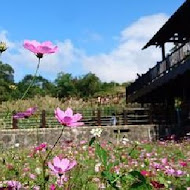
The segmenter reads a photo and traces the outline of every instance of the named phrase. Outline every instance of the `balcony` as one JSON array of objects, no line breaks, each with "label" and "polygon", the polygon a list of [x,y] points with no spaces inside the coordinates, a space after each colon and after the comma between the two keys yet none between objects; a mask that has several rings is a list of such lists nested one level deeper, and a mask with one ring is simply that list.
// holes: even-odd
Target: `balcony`
[{"label": "balcony", "polygon": [[127,95],[127,101],[132,102],[136,101],[143,96],[155,89],[165,84],[179,75],[183,75],[187,70],[190,70],[190,42],[183,44],[179,47],[169,55],[162,61],[157,63],[154,67],[150,69],[144,74],[137,79],[126,89]]}]

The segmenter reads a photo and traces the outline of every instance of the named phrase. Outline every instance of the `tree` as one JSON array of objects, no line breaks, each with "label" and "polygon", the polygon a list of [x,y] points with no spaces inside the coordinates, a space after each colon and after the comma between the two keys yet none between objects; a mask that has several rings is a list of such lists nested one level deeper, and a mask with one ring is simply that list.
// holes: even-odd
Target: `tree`
[{"label": "tree", "polygon": [[5,64],[0,61],[0,80],[3,80],[9,83],[13,83],[14,81],[14,70],[9,64]]},{"label": "tree", "polygon": [[60,72],[62,73],[59,73],[56,80],[55,80],[57,95],[60,99],[61,98],[72,96],[76,96],[77,94],[77,90],[75,84],[75,80],[73,79],[71,74]]},{"label": "tree", "polygon": [[55,93],[55,86],[54,84],[50,82],[46,79],[41,76],[36,76],[35,79],[34,78],[35,77],[29,74],[25,76],[18,84],[19,97],[16,98],[18,98],[22,96],[22,95],[26,90],[33,80],[33,78],[34,80],[33,84],[29,90],[26,96],[28,98],[34,97],[36,95],[44,96],[47,95],[52,95],[52,97]]},{"label": "tree", "polygon": [[95,93],[99,91],[100,90],[101,82],[99,78],[94,74],[92,73],[88,73],[78,80],[77,86],[77,90],[80,92],[80,96],[85,97],[91,97],[95,95]]},{"label": "tree", "polygon": [[11,93],[13,89],[11,87],[14,83],[14,70],[9,64],[5,64],[0,61],[0,102],[8,100],[11,96]]}]

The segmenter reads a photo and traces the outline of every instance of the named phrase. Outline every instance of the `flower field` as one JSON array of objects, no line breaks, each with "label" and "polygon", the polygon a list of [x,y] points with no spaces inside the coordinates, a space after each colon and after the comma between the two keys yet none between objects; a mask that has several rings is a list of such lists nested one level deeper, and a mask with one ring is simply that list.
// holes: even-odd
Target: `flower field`
[{"label": "flower field", "polygon": [[93,134],[92,130],[92,138],[90,142],[82,141],[80,143],[76,144],[72,142],[63,142],[54,148],[46,143],[33,147],[25,149],[20,149],[18,143],[12,149],[2,152],[0,156],[0,189],[31,189],[56,189],[77,190],[116,189],[120,190],[135,189],[145,190],[152,189],[175,189],[181,190],[190,189],[190,145],[188,141],[177,143],[172,141],[156,142],[129,142],[128,139],[123,139],[123,141],[116,145],[108,142],[99,142],[99,134],[102,132],[100,131]]}]

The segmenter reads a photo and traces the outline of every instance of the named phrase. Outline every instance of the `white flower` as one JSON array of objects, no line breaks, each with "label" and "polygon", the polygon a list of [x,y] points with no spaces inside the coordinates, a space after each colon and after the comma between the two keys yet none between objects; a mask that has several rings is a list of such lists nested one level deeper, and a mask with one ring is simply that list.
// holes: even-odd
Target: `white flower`
[{"label": "white flower", "polygon": [[15,143],[14,147],[15,146],[17,149],[19,147],[19,143]]},{"label": "white flower", "polygon": [[95,128],[97,129],[93,129],[89,132],[95,137],[100,137],[103,130],[100,128]]},{"label": "white flower", "polygon": [[146,166],[144,164],[140,164],[142,165],[140,166],[144,168]]},{"label": "white flower", "polygon": [[40,175],[42,170],[41,168],[36,168],[35,171],[38,175]]},{"label": "white flower", "polygon": [[85,144],[82,148],[83,150],[87,150],[88,146],[86,145]]},{"label": "white flower", "polygon": [[0,182],[0,188],[3,187],[3,182]]},{"label": "white flower", "polygon": [[139,141],[135,141],[136,146],[137,145],[140,145],[140,142]]},{"label": "white flower", "polygon": [[97,163],[95,166],[95,172],[99,172],[100,170],[101,163]]},{"label": "white flower", "polygon": [[124,139],[123,137],[122,142],[125,146],[129,141],[129,139],[125,138]]}]

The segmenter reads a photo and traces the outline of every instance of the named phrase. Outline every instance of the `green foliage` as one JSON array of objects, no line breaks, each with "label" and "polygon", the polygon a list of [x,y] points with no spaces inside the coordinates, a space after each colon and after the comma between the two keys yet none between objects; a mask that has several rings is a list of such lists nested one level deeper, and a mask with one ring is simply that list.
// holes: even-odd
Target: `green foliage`
[{"label": "green foliage", "polygon": [[130,190],[150,190],[153,188],[147,183],[146,179],[140,172],[136,171],[130,171],[132,172],[128,172],[130,173],[128,174],[132,176],[132,180],[133,180],[132,184],[129,189]]},{"label": "green foliage", "polygon": [[11,96],[12,89],[9,87],[15,83],[13,83],[14,81],[14,76],[13,78],[14,71],[12,67],[10,65],[6,64],[5,64],[0,61],[0,104],[3,100],[4,101],[8,100]]},{"label": "green foliage", "polygon": [[14,70],[10,65],[6,64],[5,64],[0,61],[0,79],[8,82],[13,83],[14,81],[14,76],[13,78]]},{"label": "green foliage", "polygon": [[106,150],[103,149],[99,144],[100,143],[96,143],[95,146],[96,153],[98,156],[102,164],[106,167],[107,167],[107,160],[108,156]]},{"label": "green foliage", "polygon": [[26,94],[25,99],[34,98],[35,96],[39,96],[43,97],[47,95],[61,99],[73,97],[82,98],[86,100],[91,98],[101,96],[99,97],[104,97],[112,95],[115,96],[119,94],[125,92],[125,85],[121,85],[117,83],[113,82],[108,83],[106,82],[101,82],[99,78],[95,74],[91,73],[86,73],[88,74],[78,77],[74,78],[71,74],[62,72],[58,73],[57,77],[54,82],[51,82],[41,76],[36,76],[34,79],[34,76],[30,74],[25,75],[23,79],[17,83],[14,83],[14,70],[10,65],[0,62],[0,102],[10,100],[15,100],[21,98],[30,84],[34,80],[32,85]]},{"label": "green foliage", "polygon": [[89,142],[89,146],[90,146],[95,142],[96,138],[94,137],[93,136]]},{"label": "green foliage", "polygon": [[59,72],[57,79],[55,80],[57,95],[60,98],[72,96],[76,96],[77,91],[76,90],[75,83],[74,85],[74,80],[71,75],[71,74],[66,73],[66,74],[61,72],[60,74]]},{"label": "green foliage", "polygon": [[78,79],[77,84],[77,89],[81,97],[90,97],[94,96],[96,92],[100,90],[101,82],[99,78],[94,74],[90,73],[87,74],[82,77]]},{"label": "green foliage", "polygon": [[[55,85],[50,82],[46,79],[41,76],[36,76],[34,82],[33,86],[30,89],[26,95],[26,98],[31,98],[35,96],[36,95],[44,96],[47,95],[54,95],[55,93]],[[28,87],[32,81],[33,80],[33,76],[31,75],[27,75],[16,85],[18,86],[17,91],[18,92],[17,95],[18,97],[15,98],[20,98],[25,91]]]}]

